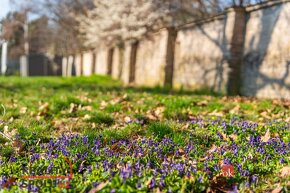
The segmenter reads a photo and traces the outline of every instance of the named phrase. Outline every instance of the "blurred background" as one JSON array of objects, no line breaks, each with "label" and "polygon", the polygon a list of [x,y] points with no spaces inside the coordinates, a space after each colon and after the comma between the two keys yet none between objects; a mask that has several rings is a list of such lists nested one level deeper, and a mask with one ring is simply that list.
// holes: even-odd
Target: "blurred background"
[{"label": "blurred background", "polygon": [[[31,62],[36,63],[47,63],[47,72],[43,72],[43,75],[61,75],[61,71],[59,65],[54,64],[55,61],[61,61],[59,57],[80,52],[82,50],[96,48],[103,44],[117,44],[124,40],[141,38],[155,31],[159,28],[167,26],[175,26],[206,17],[222,12],[228,7],[235,6],[244,6],[262,2],[262,0],[158,0],[126,0],[121,3],[117,0],[107,1],[103,0],[0,0],[1,8],[0,17],[1,23],[2,67],[1,74],[19,74],[21,57],[25,56],[31,58]],[[38,68],[30,74],[42,75]]]}]

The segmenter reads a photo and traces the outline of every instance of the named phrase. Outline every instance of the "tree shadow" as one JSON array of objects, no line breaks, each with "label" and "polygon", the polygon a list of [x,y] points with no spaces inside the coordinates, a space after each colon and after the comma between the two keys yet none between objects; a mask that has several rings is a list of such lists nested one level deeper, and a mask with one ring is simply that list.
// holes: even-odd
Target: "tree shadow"
[{"label": "tree shadow", "polygon": [[[285,64],[283,76],[277,77],[272,77],[268,74],[262,73],[262,65],[270,62],[265,60],[268,53],[269,55],[269,48],[274,30],[281,14],[283,7],[283,3],[253,11],[260,11],[256,17],[259,17],[261,26],[251,38],[249,47],[245,47],[246,41],[244,41],[244,47],[241,54],[241,66],[239,70],[241,85],[239,86],[241,95],[252,96],[256,96],[258,92],[268,86],[272,86],[277,85],[281,88],[289,89],[289,85],[286,81],[289,76],[290,67],[288,59]],[[206,27],[203,23],[194,25],[190,30],[194,30],[198,29],[207,39],[215,45],[222,54],[222,58],[217,58],[211,62],[216,63],[211,67],[206,66],[200,61],[194,61],[194,58],[188,58],[180,63],[186,65],[198,65],[200,69],[200,72],[204,78],[204,84],[208,86],[212,89],[221,92],[223,83],[229,84],[233,75],[230,74],[234,67],[237,65],[235,60],[231,60],[230,55],[236,50],[231,50],[231,46],[228,46],[230,42],[227,42],[226,35],[226,16],[224,22],[223,29],[219,31],[217,37],[208,33]],[[209,73],[214,73],[213,81],[210,82],[205,79]],[[259,26],[247,26],[246,31],[249,30],[259,28]],[[246,25],[249,19],[255,19],[257,18],[249,18],[251,13],[246,13]],[[245,36],[249,34],[244,33],[244,40],[249,37]],[[208,59],[210,56],[210,52],[207,57]],[[235,33],[233,39],[235,41]],[[281,62],[279,65],[283,65]],[[230,43],[234,44],[235,42]]]},{"label": "tree shadow", "polygon": [[113,80],[110,76],[103,76],[81,77],[65,77],[67,78],[57,77],[51,78],[40,76],[42,77],[32,77],[23,79],[19,77],[10,77],[0,78],[0,93],[26,93],[32,90],[39,90],[40,88],[44,88],[56,92],[64,90],[74,91],[89,92],[102,92],[106,93],[111,92],[124,93],[146,93],[164,95],[203,95],[220,96],[221,94],[212,91],[206,88],[203,88],[195,90],[186,90],[182,89],[176,90],[170,88],[158,86],[154,87],[124,87],[120,81]]},{"label": "tree shadow", "polygon": [[[254,34],[251,38],[249,42],[249,46],[248,50],[244,54],[243,63],[242,74],[245,78],[243,80],[243,85],[242,90],[245,95],[250,96],[257,96],[258,92],[266,87],[270,86],[274,91],[276,85],[281,88],[290,89],[290,85],[287,85],[286,80],[289,75],[289,70],[290,66],[289,61],[285,61],[285,71],[282,76],[278,77],[273,77],[263,72],[263,69],[268,68],[274,68],[274,64],[267,66],[262,67],[267,64],[276,62],[277,60],[270,61],[266,58],[269,53],[270,55],[270,50],[269,46],[273,37],[273,32],[276,26],[278,20],[281,14],[282,8],[282,4],[276,6],[270,7],[261,11],[261,28],[259,33]],[[284,64],[280,63],[281,66],[279,68]],[[282,37],[285,34],[281,34]]]}]

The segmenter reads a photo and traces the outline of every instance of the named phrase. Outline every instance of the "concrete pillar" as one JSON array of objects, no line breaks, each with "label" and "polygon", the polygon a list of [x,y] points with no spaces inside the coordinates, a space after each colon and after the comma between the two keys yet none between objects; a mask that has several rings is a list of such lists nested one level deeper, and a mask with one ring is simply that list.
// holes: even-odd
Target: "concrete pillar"
[{"label": "concrete pillar", "polygon": [[112,77],[116,79],[121,79],[122,72],[123,68],[124,58],[124,45],[121,44],[119,45],[114,48],[113,59],[112,73]]},{"label": "concrete pillar", "polygon": [[67,76],[70,77],[72,76],[72,70],[74,61],[74,57],[72,55],[68,57],[67,66]]},{"label": "concrete pillar", "polygon": [[83,75],[88,76],[92,75],[93,58],[93,53],[90,51],[83,54]]},{"label": "concrete pillar", "polygon": [[96,55],[96,62],[95,73],[98,74],[102,75],[106,75],[108,70],[107,69],[107,53],[108,53],[106,48],[101,47],[101,48],[97,50]]},{"label": "concrete pillar", "polygon": [[2,47],[1,62],[1,74],[4,75],[5,75],[7,68],[7,56],[8,42],[4,42],[2,43]]},{"label": "concrete pillar", "polygon": [[65,77],[67,76],[67,59],[68,61],[67,57],[63,57],[62,60],[62,76]]},{"label": "concrete pillar", "polygon": [[246,13],[245,8],[241,7],[234,7],[236,8],[231,8],[227,10],[226,31],[226,36],[228,55],[227,60],[229,65],[230,71],[228,75],[227,92],[228,95],[240,95],[241,83],[242,83],[241,78],[241,69],[243,62],[243,52],[245,35],[246,19]]},{"label": "concrete pillar", "polygon": [[125,85],[128,85],[129,83],[129,79],[130,63],[131,51],[132,45],[131,47],[131,42],[125,42],[124,46],[123,55],[123,62],[122,71],[120,73],[120,78]]},{"label": "concrete pillar", "polygon": [[20,73],[22,77],[26,77],[30,74],[27,73],[29,73],[28,64],[28,56],[24,55],[23,54],[20,58]]},{"label": "concrete pillar", "polygon": [[75,64],[76,72],[76,76],[81,76],[82,74],[82,54],[77,54],[79,55],[75,55]]}]

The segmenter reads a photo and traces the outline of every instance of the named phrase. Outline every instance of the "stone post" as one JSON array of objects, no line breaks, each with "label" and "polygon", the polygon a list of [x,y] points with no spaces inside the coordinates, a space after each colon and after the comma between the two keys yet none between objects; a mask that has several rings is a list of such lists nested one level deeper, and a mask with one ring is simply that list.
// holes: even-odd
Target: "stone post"
[{"label": "stone post", "polygon": [[65,77],[67,76],[67,62],[68,60],[66,56],[63,56],[62,61],[62,76]]},{"label": "stone post", "polygon": [[73,76],[72,75],[72,70],[74,61],[74,57],[75,56],[71,55],[68,57],[67,64],[67,74],[65,74],[69,77]]}]

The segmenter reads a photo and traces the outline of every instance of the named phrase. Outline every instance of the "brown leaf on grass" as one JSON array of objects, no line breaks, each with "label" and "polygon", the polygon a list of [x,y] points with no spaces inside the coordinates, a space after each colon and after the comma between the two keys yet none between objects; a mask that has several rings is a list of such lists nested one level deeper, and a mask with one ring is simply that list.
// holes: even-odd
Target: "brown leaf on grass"
[{"label": "brown leaf on grass", "polygon": [[82,118],[85,120],[88,120],[92,117],[88,114],[84,114],[86,115]]},{"label": "brown leaf on grass", "polygon": [[14,121],[14,117],[12,117],[7,121],[10,123],[12,123]]},{"label": "brown leaf on grass", "polygon": [[19,140],[14,140],[12,143],[13,148],[17,149],[15,150],[19,152],[23,151],[23,150],[25,146],[23,142]]},{"label": "brown leaf on grass", "polygon": [[129,117],[127,115],[124,119],[124,121],[127,123],[129,123],[133,120]]},{"label": "brown leaf on grass", "polygon": [[225,133],[221,132],[219,133],[221,134],[223,139],[227,141],[228,140],[230,139],[228,137]]},{"label": "brown leaf on grass", "polygon": [[156,189],[156,193],[162,193],[162,192],[158,186]]},{"label": "brown leaf on grass", "polygon": [[40,104],[39,109],[39,111],[42,111],[40,112],[44,111],[48,111],[49,109],[49,103],[45,102],[46,103],[41,103],[40,101],[39,106]]},{"label": "brown leaf on grass", "polygon": [[235,106],[233,109],[232,108],[229,112],[229,113],[234,114],[238,114],[240,111],[240,105]]},{"label": "brown leaf on grass", "polygon": [[100,109],[102,110],[106,108],[108,104],[107,102],[103,101],[102,101],[100,105]]},{"label": "brown leaf on grass", "polygon": [[101,183],[96,187],[90,190],[89,193],[95,193],[101,190],[107,186],[108,182],[103,182]]},{"label": "brown leaf on grass", "polygon": [[7,181],[3,186],[5,188],[9,188],[15,184],[17,179],[13,177],[9,177]]},{"label": "brown leaf on grass", "polygon": [[217,149],[217,146],[215,145],[213,145],[207,152],[210,154],[214,153]]},{"label": "brown leaf on grass", "polygon": [[157,119],[154,115],[150,114],[147,114],[147,118],[151,120],[157,120]]},{"label": "brown leaf on grass", "polygon": [[154,111],[154,115],[159,118],[162,117],[163,112],[165,111],[165,107],[163,106],[159,106],[161,107],[157,107]]},{"label": "brown leaf on grass", "polygon": [[150,177],[148,181],[145,183],[145,184],[147,188],[150,184],[153,178],[154,177]]},{"label": "brown leaf on grass", "polygon": [[219,112],[216,110],[212,111],[214,112],[209,113],[209,115],[214,116],[220,117],[224,116],[224,113],[223,112]]},{"label": "brown leaf on grass", "polygon": [[69,113],[72,113],[77,111],[78,106],[76,104],[72,103],[70,105]]},{"label": "brown leaf on grass", "polygon": [[189,160],[188,163],[193,166],[196,167],[198,162],[195,160]]},{"label": "brown leaf on grass", "polygon": [[127,92],[126,95],[125,93],[122,97],[123,100],[127,100],[128,98]]},{"label": "brown leaf on grass", "polygon": [[112,144],[111,149],[112,151],[119,152],[120,150],[118,141],[117,143]]},{"label": "brown leaf on grass", "polygon": [[22,107],[20,110],[20,114],[25,114],[27,111],[27,107]]},{"label": "brown leaf on grass", "polygon": [[179,148],[178,151],[179,155],[181,155],[181,156],[185,154],[185,151],[181,148]]},{"label": "brown leaf on grass", "polygon": [[16,129],[9,130],[9,128],[6,124],[6,126],[4,126],[3,134],[7,137],[5,138],[11,139],[16,135],[17,131]]},{"label": "brown leaf on grass", "polygon": [[233,134],[229,135],[230,138],[235,141],[236,139],[237,141],[238,137],[236,134]]},{"label": "brown leaf on grass", "polygon": [[272,119],[271,116],[267,115],[270,113],[267,111],[264,111],[260,112],[260,115],[264,118],[268,119]]},{"label": "brown leaf on grass", "polygon": [[268,129],[264,136],[261,137],[261,141],[264,142],[268,142],[269,141],[271,137],[271,133],[270,133],[269,129]]},{"label": "brown leaf on grass", "polygon": [[92,111],[93,109],[93,107],[91,106],[85,106],[81,107],[81,110],[88,111]]},{"label": "brown leaf on grass", "polygon": [[119,98],[115,98],[111,100],[110,103],[110,104],[114,105],[119,103],[123,100]]},{"label": "brown leaf on grass", "polygon": [[290,176],[290,166],[286,166],[282,168],[280,172],[280,177],[286,177]]},{"label": "brown leaf on grass", "polygon": [[227,177],[219,176],[215,176],[211,182],[209,190],[207,192],[215,193],[215,192],[232,193],[236,193],[237,191],[237,184],[232,184],[228,182],[228,178]]},{"label": "brown leaf on grass", "polygon": [[203,106],[201,107],[207,106],[208,102],[207,100],[202,100],[204,101],[200,101],[196,103],[198,106]]},{"label": "brown leaf on grass", "polygon": [[190,126],[192,124],[187,123],[180,128],[183,130],[187,130]]},{"label": "brown leaf on grass", "polygon": [[284,187],[279,186],[277,187],[273,190],[272,189],[271,193],[278,193],[282,192],[283,188]]},{"label": "brown leaf on grass", "polygon": [[201,162],[207,160],[208,158],[208,156],[206,156],[202,158],[199,158],[199,162],[200,160]]}]

